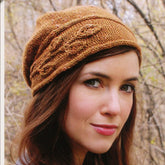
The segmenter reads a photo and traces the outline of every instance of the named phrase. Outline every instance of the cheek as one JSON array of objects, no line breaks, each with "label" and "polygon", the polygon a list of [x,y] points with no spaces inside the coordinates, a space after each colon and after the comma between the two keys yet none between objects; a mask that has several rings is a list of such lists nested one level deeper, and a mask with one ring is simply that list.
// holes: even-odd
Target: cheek
[{"label": "cheek", "polygon": [[94,106],[93,102],[82,94],[80,93],[77,95],[72,95],[72,94],[71,92],[69,99],[67,110],[66,113],[67,111],[67,116],[69,117],[73,116],[72,117],[78,120],[81,119],[86,119],[93,113],[92,108],[93,106],[94,108]]},{"label": "cheek", "polygon": [[94,96],[90,94],[82,88],[74,87],[70,92],[69,97],[67,109],[67,115],[73,117],[78,119],[76,120],[82,119],[80,120],[84,119],[86,120],[95,113],[97,108],[96,107],[96,96]]},{"label": "cheek", "polygon": [[131,98],[130,97],[127,101],[127,99],[123,101],[122,105],[121,116],[121,117],[123,124],[124,125],[128,118],[131,112],[133,104],[133,99]]},{"label": "cheek", "polygon": [[66,110],[64,121],[64,129],[67,134],[70,138],[76,140],[74,141],[79,141],[79,140],[82,135],[83,134],[87,134],[88,131],[86,127],[94,113],[96,112],[96,106],[94,105],[94,101],[92,101],[92,98],[87,96],[84,91],[84,89],[82,93],[81,91],[83,90],[75,90],[75,87],[74,90],[71,90],[69,96],[68,104]]}]

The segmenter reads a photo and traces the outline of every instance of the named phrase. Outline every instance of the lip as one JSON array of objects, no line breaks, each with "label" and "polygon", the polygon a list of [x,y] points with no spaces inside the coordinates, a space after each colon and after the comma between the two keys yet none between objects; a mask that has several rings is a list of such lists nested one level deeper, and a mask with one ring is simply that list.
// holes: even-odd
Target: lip
[{"label": "lip", "polygon": [[118,126],[117,125],[105,124],[93,124],[91,123],[92,126],[96,132],[102,135],[109,136],[114,134],[115,133]]}]

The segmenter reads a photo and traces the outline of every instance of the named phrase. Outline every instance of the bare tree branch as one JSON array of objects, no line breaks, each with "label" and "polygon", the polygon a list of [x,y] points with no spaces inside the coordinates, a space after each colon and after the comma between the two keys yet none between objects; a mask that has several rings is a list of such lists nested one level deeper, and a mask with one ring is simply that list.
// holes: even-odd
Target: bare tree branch
[{"label": "bare tree branch", "polygon": [[162,3],[165,8],[165,0],[162,0]]},{"label": "bare tree branch", "polygon": [[154,49],[154,47],[152,43],[144,38],[143,35],[140,34],[136,28],[135,29],[136,33],[139,37],[139,38],[143,40],[144,43],[146,43],[146,48],[152,51],[154,56],[158,61],[160,68],[160,69],[155,65],[153,65],[158,72],[159,72],[161,76],[165,79],[165,72],[163,67],[162,64],[161,60],[158,54]]},{"label": "bare tree branch", "polygon": [[16,45],[12,43],[10,39],[9,40],[8,35],[5,35],[5,41],[7,41],[13,48],[13,49],[17,50],[18,49]]},{"label": "bare tree branch", "polygon": [[77,5],[81,5],[81,0],[77,0]]},{"label": "bare tree branch", "polygon": [[[29,2],[32,4],[29,6],[33,7],[34,10],[40,12],[41,13],[45,13],[46,12],[44,8],[42,7],[41,3],[35,3],[37,2],[33,0],[29,0]],[[28,2],[28,1],[27,0],[27,2]]]},{"label": "bare tree branch", "polygon": [[53,4],[52,0],[49,0],[49,2],[52,7],[54,11],[57,11],[54,4]]},{"label": "bare tree branch", "polygon": [[14,29],[13,23],[12,14],[10,6],[10,4],[7,8],[8,24],[9,22],[10,29],[14,39],[21,54],[23,51],[22,46],[21,48],[19,41],[18,43],[18,39]]},{"label": "bare tree branch", "polygon": [[153,34],[155,38],[158,43],[158,44],[160,47],[162,51],[162,56],[165,57],[165,50],[156,32],[154,29],[153,25],[151,23],[147,18],[143,12],[136,3],[132,0],[127,0],[127,2],[131,4],[136,10],[142,18],[146,24]]},{"label": "bare tree branch", "polygon": [[151,16],[151,14],[149,4],[148,0],[146,0],[147,7],[148,13],[148,18],[150,22],[152,21]]},{"label": "bare tree branch", "polygon": [[100,0],[100,3],[101,7],[105,9],[105,6],[103,0]]},{"label": "bare tree branch", "polygon": [[[163,136],[160,129],[158,122],[155,116],[153,116],[153,121],[158,132],[160,145],[161,145],[161,149],[164,150],[163,137]],[[162,154],[164,158],[165,161],[165,154],[163,151]]]},{"label": "bare tree branch", "polygon": [[112,0],[113,9],[113,13],[117,16],[118,16],[118,10],[117,9],[115,0]]},{"label": "bare tree branch", "polygon": [[[156,104],[154,99],[152,91],[146,81],[144,80],[143,75],[140,71],[140,74],[145,86],[145,92],[149,98],[148,105],[149,105],[147,110],[148,118],[147,116],[148,120],[148,142],[152,141],[151,140],[150,136],[151,137],[150,133],[151,135],[151,130],[149,125],[150,125],[151,118],[152,118],[157,131],[159,136],[159,140],[161,147],[162,150],[164,150],[164,147],[162,135],[157,121],[154,115],[153,111],[155,107]],[[153,159],[151,151],[151,147],[149,144],[149,152],[150,160],[152,160]],[[162,155],[165,161],[165,155],[163,152]]]}]

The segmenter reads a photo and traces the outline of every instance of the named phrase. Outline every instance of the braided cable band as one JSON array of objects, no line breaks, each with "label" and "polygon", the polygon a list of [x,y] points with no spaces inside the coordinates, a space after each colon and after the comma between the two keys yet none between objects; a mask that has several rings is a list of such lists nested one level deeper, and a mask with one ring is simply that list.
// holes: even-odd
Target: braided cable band
[{"label": "braided cable band", "polygon": [[[40,89],[54,79],[58,75],[62,72],[72,67],[85,58],[89,56],[102,50],[111,48],[115,46],[125,45],[134,47],[140,50],[135,37],[128,27],[123,24],[118,18],[104,10],[94,7],[88,6],[90,7],[77,7],[59,12],[49,13],[45,15],[38,19],[37,28],[32,38],[28,43],[25,49],[24,55],[23,72],[26,80],[29,86],[31,87],[33,95]],[[60,13],[62,13],[62,17],[59,18]],[[60,20],[62,24],[60,26]],[[75,12],[77,14],[75,17]],[[67,16],[65,15],[67,12]]]}]

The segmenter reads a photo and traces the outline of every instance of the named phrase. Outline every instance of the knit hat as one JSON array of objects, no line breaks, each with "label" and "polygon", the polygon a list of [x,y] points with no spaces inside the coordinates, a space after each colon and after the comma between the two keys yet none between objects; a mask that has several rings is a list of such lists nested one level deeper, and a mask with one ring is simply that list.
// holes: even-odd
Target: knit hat
[{"label": "knit hat", "polygon": [[49,12],[38,18],[33,36],[32,37],[27,44],[25,48],[23,62],[23,72],[26,82],[31,87],[33,95],[39,90],[54,79],[58,75],[63,72],[72,67],[87,57],[100,51],[105,49],[109,49],[116,46],[125,45],[135,47],[140,53],[140,48],[137,43],[136,39],[134,35],[129,28],[122,23],[120,19],[103,9],[97,7],[91,6],[81,6],[77,7],[73,7],[65,10],[54,12]]}]

